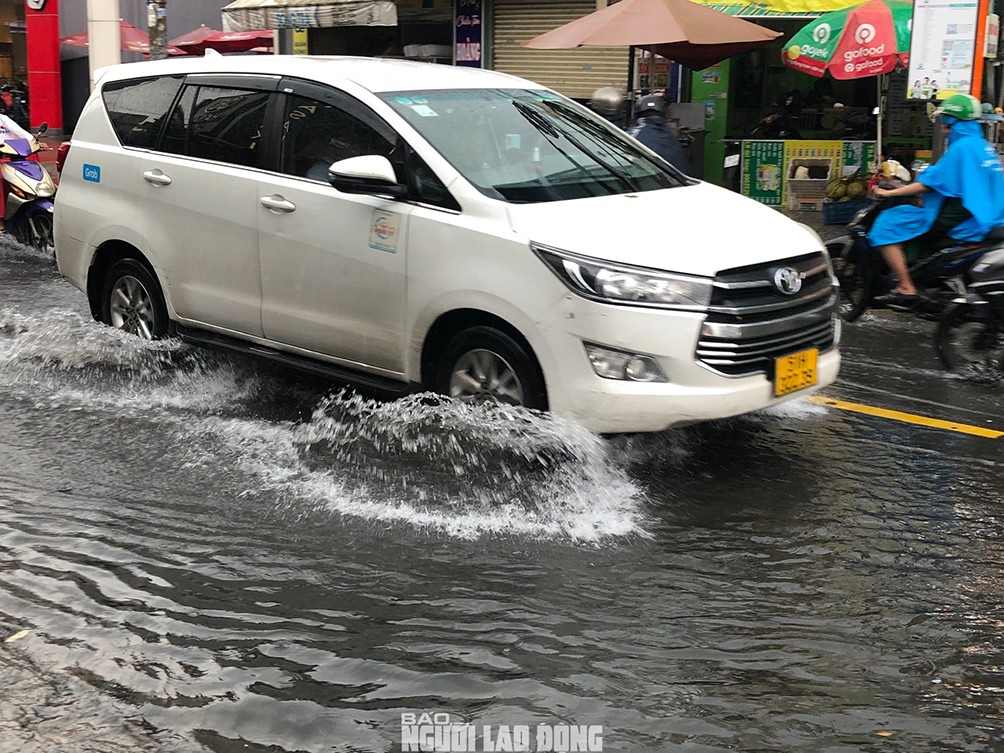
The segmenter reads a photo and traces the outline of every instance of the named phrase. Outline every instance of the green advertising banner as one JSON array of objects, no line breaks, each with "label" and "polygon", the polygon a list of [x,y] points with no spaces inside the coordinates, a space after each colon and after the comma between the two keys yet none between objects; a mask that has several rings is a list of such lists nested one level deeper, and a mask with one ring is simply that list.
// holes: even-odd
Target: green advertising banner
[{"label": "green advertising banner", "polygon": [[876,146],[874,141],[845,141],[843,145],[843,167],[842,174],[846,175],[851,172],[858,171],[864,173],[873,173],[877,171],[876,158]]},{"label": "green advertising banner", "polygon": [[742,161],[741,174],[742,178],[741,193],[763,204],[781,207],[783,195],[783,166],[785,154],[784,140],[745,140],[742,145]]}]

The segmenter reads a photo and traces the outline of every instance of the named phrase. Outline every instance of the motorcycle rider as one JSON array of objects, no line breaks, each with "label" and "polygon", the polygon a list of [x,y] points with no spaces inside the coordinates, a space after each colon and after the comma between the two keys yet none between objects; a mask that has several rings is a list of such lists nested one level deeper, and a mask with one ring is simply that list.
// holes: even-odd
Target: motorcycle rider
[{"label": "motorcycle rider", "polygon": [[874,195],[878,198],[923,196],[923,204],[894,206],[880,213],[867,236],[872,246],[878,248],[897,280],[896,287],[886,295],[876,297],[875,302],[895,308],[913,308],[922,300],[909,274],[908,264],[917,259],[925,243],[937,238],[949,237],[964,242],[981,241],[995,226],[1004,225],[1004,168],[995,150],[984,137],[979,121],[983,110],[980,101],[968,94],[956,94],[946,99],[939,110],[948,140],[947,149],[939,160],[919,174],[914,182],[893,189],[875,188]]},{"label": "motorcycle rider", "polygon": [[626,97],[625,93],[617,87],[605,86],[597,89],[593,92],[589,101],[589,107],[606,120],[620,128],[625,127],[625,106]]},{"label": "motorcycle rider", "polygon": [[679,170],[684,171],[687,165],[687,160],[678,137],[665,121],[665,101],[661,96],[649,94],[640,98],[635,106],[636,124],[628,129],[628,133]]}]

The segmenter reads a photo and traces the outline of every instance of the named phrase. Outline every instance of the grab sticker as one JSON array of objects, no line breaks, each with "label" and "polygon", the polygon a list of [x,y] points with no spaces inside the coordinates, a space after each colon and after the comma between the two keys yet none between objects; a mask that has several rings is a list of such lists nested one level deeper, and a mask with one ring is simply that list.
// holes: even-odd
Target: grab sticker
[{"label": "grab sticker", "polygon": [[398,244],[398,230],[400,214],[381,210],[373,210],[369,246],[374,249],[390,253],[396,253]]},{"label": "grab sticker", "polygon": [[101,182],[101,167],[94,165],[85,163],[83,166],[83,178],[85,181],[96,182]]}]

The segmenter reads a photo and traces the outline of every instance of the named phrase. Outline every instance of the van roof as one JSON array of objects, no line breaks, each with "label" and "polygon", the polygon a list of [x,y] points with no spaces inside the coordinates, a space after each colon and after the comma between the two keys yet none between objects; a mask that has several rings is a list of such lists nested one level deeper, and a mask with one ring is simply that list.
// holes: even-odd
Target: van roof
[{"label": "van roof", "polygon": [[395,59],[345,56],[318,56],[249,54],[225,55],[211,53],[198,57],[181,57],[116,65],[103,68],[94,74],[99,83],[129,78],[201,73],[243,73],[300,77],[334,85],[344,81],[351,81],[373,92],[449,89],[498,88],[544,89],[542,85],[503,73],[473,68]]}]

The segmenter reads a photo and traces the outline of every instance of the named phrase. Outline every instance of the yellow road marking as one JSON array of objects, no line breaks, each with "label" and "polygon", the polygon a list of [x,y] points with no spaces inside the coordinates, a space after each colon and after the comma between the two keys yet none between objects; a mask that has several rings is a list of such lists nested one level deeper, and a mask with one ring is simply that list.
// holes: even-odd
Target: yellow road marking
[{"label": "yellow road marking", "polygon": [[997,439],[1004,436],[1004,431],[989,429],[982,427],[881,408],[864,404],[849,402],[818,396],[812,396],[807,399],[814,403],[839,409],[928,427],[942,429],[993,439]]}]

